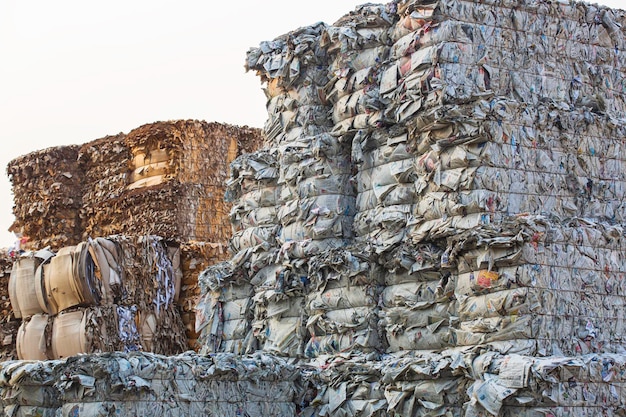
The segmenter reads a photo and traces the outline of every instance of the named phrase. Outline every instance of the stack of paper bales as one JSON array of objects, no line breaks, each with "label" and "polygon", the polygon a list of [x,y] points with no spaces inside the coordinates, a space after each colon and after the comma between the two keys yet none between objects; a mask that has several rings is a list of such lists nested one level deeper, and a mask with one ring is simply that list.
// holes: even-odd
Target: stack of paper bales
[{"label": "stack of paper bales", "polygon": [[[193,120],[181,120],[143,125],[127,134],[107,136],[79,146],[51,148],[20,157],[10,163],[8,169],[13,185],[16,219],[14,227],[25,243],[21,249],[40,249],[46,246],[54,251],[70,251],[65,247],[88,243],[93,247],[98,242],[115,241],[116,246],[127,240],[133,242],[125,253],[138,251],[133,245],[141,239],[163,239],[170,248],[178,248],[170,254],[178,275],[175,300],[167,299],[165,311],[160,308],[161,301],[133,299],[142,292],[133,289],[131,294],[118,294],[116,299],[104,298],[105,305],[95,300],[77,299],[78,304],[100,308],[115,305],[118,310],[133,305],[142,311],[118,311],[118,315],[137,318],[137,326],[155,326],[154,317],[143,313],[154,310],[150,304],[155,302],[158,315],[168,311],[172,323],[170,336],[179,331],[178,321],[182,318],[189,347],[198,350],[194,308],[199,296],[198,273],[209,265],[225,259],[231,230],[229,221],[230,203],[224,200],[229,163],[242,153],[254,151],[264,140],[259,129]],[[138,265],[143,263],[150,269],[152,253],[139,251],[134,262]],[[110,329],[118,328],[110,313],[98,313],[99,317],[110,319]],[[133,335],[116,348],[131,349]],[[164,330],[168,321],[161,317],[157,321]],[[170,347],[159,347],[156,351],[166,353]],[[172,345],[172,339],[167,336],[164,343]],[[172,352],[181,351],[176,342]],[[72,304],[50,313],[54,315]],[[26,315],[39,314],[47,311],[38,311]],[[64,257],[79,257],[63,253]],[[100,350],[112,350],[112,345]],[[74,313],[75,322],[80,314]]]},{"label": "stack of paper bales", "polygon": [[[267,143],[256,155],[271,155],[278,167],[277,177],[268,158],[235,172],[231,180],[241,185],[245,171],[252,187],[278,186],[281,196],[277,206],[266,204],[262,213],[235,192],[235,244],[244,236],[259,236],[259,226],[249,219],[263,219],[264,236],[238,247],[227,276],[250,280],[256,315],[250,324],[263,350],[303,358],[320,371],[314,380],[319,391],[309,415],[464,415],[579,415],[620,413],[623,378],[607,370],[605,381],[588,375],[596,365],[577,368],[587,360],[600,361],[613,371],[624,362],[624,294],[621,290],[624,267],[625,164],[621,156],[626,135],[626,103],[623,87],[626,13],[594,5],[557,2],[492,2],[403,0],[384,5],[364,4],[331,25],[314,24],[249,50],[246,65],[265,81],[268,101]],[[254,254],[277,246],[277,254],[260,262],[240,262]],[[359,384],[379,380],[384,399]],[[539,371],[572,365],[572,385],[567,388],[568,372]],[[212,315],[215,338],[222,338],[220,316]],[[303,320],[308,330],[300,341]],[[307,124],[297,116],[308,113]],[[366,358],[373,363],[356,367]]]},{"label": "stack of paper bales", "polygon": [[[276,246],[279,258],[303,258],[330,248],[343,245],[344,240],[352,236],[351,217],[354,213],[354,193],[349,181],[349,160],[341,149],[346,147],[328,133],[333,128],[327,117],[330,109],[321,93],[328,81],[326,53],[317,41],[326,26],[319,24],[297,30],[249,52],[246,65],[267,81],[268,117],[264,130],[269,144],[266,153],[271,159],[265,158],[267,167],[276,166],[277,170],[260,177],[257,173],[249,185],[257,183],[267,190],[275,184],[277,194],[276,205],[262,229],[268,233],[268,247]],[[305,298],[303,277],[307,275],[306,269],[297,264],[283,265],[275,258],[267,265],[263,265],[247,274],[255,288],[255,314],[253,326],[260,343],[267,350],[286,355],[301,355],[304,349],[306,317],[302,314]],[[232,242],[256,229],[253,224],[241,223],[242,230],[233,236]],[[242,171],[253,175],[256,169]]]},{"label": "stack of paper bales", "polygon": [[23,320],[17,335],[17,351],[19,359],[38,360],[62,358],[82,353],[141,350],[167,354],[179,353],[187,349],[183,324],[175,302],[180,288],[180,272],[176,273],[172,259],[178,251],[178,247],[170,247],[160,238],[152,236],[133,238],[118,235],[107,238],[99,238],[61,249],[56,253],[44,250],[22,255],[14,264],[9,283],[9,288],[13,310]]},{"label": "stack of paper bales", "polygon": [[16,219],[11,229],[27,238],[26,249],[39,249],[49,245],[53,250],[76,244],[90,236],[107,236],[115,234],[140,235],[157,235],[180,242],[195,241],[226,243],[231,231],[227,218],[231,207],[223,199],[229,163],[241,153],[254,151],[263,142],[259,129],[193,120],[178,120],[144,125],[126,134],[107,136],[85,144],[50,148],[19,157],[9,163],[7,172],[12,182],[15,199],[14,212]]},{"label": "stack of paper bales", "polygon": [[383,284],[381,270],[363,248],[349,246],[328,251],[312,257],[309,262],[306,302],[304,308],[307,318],[308,343],[306,343],[305,356],[313,358],[322,355],[329,355],[356,350],[366,353],[380,351],[385,348],[379,325],[379,301]]}]

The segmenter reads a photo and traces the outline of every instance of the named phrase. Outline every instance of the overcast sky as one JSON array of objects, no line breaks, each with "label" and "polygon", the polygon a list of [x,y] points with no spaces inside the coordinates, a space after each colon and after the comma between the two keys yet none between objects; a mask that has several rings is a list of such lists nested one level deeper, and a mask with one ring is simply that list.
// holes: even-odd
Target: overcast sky
[{"label": "overcast sky", "polygon": [[[15,157],[52,146],[80,144],[111,134],[129,131],[138,126],[160,120],[195,119],[261,127],[266,118],[264,97],[259,80],[251,73],[246,74],[243,68],[246,50],[296,28],[320,21],[331,23],[365,1],[331,0],[300,1],[280,0],[218,2],[197,0],[109,0],[105,2],[89,2],[82,0],[0,0],[0,136],[3,149],[0,154],[0,248],[12,244],[13,235],[6,230],[13,221],[12,210],[13,200],[6,172],[6,164]],[[623,7],[624,0],[605,0],[599,3],[614,7]]]}]

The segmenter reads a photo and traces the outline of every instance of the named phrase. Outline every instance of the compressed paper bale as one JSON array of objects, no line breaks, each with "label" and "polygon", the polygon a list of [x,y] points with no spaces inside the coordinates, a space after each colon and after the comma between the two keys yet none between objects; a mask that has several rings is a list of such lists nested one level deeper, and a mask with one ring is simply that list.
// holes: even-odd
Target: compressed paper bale
[{"label": "compressed paper bale", "polygon": [[279,184],[284,183],[281,196],[281,206],[277,214],[282,226],[279,243],[284,244],[291,241],[319,240],[351,237],[351,224],[355,206],[353,195],[354,191],[345,174],[349,173],[348,148],[327,134],[299,140],[281,147],[279,156],[281,161]]},{"label": "compressed paper bale", "polygon": [[252,300],[253,288],[247,280],[246,276],[239,273],[233,275],[234,267],[230,262],[226,261],[206,268],[198,277],[203,293],[196,307],[195,320],[196,331],[200,332],[199,340],[202,345],[201,351],[205,353],[216,352],[231,352],[241,354],[255,348],[256,342],[252,334],[251,324],[252,316]]},{"label": "compressed paper bale", "polygon": [[[602,407],[616,407],[623,406],[623,401],[619,398],[625,387],[623,383],[605,383],[585,382],[573,385],[569,382],[562,382],[560,383],[553,383],[544,385],[546,391],[544,395],[538,395],[533,389],[524,389],[518,391],[517,395],[525,397],[530,400],[523,405],[526,407],[548,407],[552,406],[556,403],[563,407],[583,407],[591,404]],[[518,406],[520,402],[517,398],[510,398],[503,401],[504,406],[508,405],[513,406]]]},{"label": "compressed paper bale", "polygon": [[258,336],[260,344],[265,352],[272,352],[278,355],[296,356],[301,356],[304,348],[304,324],[302,318],[298,317],[280,317],[282,318],[270,317],[263,328],[263,332]]},{"label": "compressed paper bale", "polygon": [[351,218],[354,214],[355,210],[355,201],[352,196],[340,194],[329,194],[314,196],[289,200],[282,204],[277,213],[283,227],[298,221],[307,223],[321,218],[334,219],[343,216]]},{"label": "compressed paper bale", "polygon": [[421,306],[426,306],[431,305],[437,302],[443,301],[439,287],[441,283],[437,281],[433,281],[424,283],[414,282],[387,286],[382,293],[382,302],[384,307],[401,306],[405,306],[411,308],[418,308]]},{"label": "compressed paper bale", "polygon": [[[215,156],[220,155],[228,157],[230,147],[237,148],[237,138],[231,136],[237,131],[231,127],[230,133],[228,127],[210,123],[188,120],[182,121],[158,122],[141,126],[129,132],[125,139],[126,144],[131,150],[133,157],[133,166],[137,169],[145,166],[146,162],[157,162],[168,163],[164,172],[169,177],[176,178],[182,183],[199,183],[207,185],[219,185],[223,183],[227,174],[226,165],[231,161],[225,160],[224,162],[214,161]],[[202,172],[200,164],[204,168],[211,164],[215,168],[209,172]],[[132,183],[128,185],[132,188]]]},{"label": "compressed paper bale", "polygon": [[309,261],[309,277],[311,284],[305,309],[308,316],[307,327],[310,337],[305,348],[305,355],[310,358],[341,351],[346,352],[358,351],[371,352],[381,349],[381,340],[378,322],[378,300],[382,275],[370,259],[366,247],[351,246],[331,250],[318,254]]},{"label": "compressed paper bale", "polygon": [[377,305],[376,298],[375,289],[367,286],[363,286],[353,285],[353,286],[328,289],[318,292],[312,292],[307,295],[307,308],[312,311],[315,310],[327,311],[345,308],[368,307],[373,307]]},{"label": "compressed paper bale", "polygon": [[[295,85],[301,84],[303,72],[308,68],[298,68],[290,73],[289,68],[292,62],[298,63],[302,61],[311,65],[324,63],[323,57],[314,55],[317,49],[321,52],[316,44],[326,25],[321,23],[315,25],[304,27],[277,38],[272,42],[264,42],[257,48],[251,48],[247,53],[245,66],[247,71],[254,70],[264,83],[276,79],[276,87],[283,90]],[[287,43],[289,36],[298,37],[303,46],[296,50],[294,46]],[[291,55],[294,50],[297,55]],[[268,65],[270,63],[275,64],[274,66]],[[310,59],[302,59],[303,56]]]},{"label": "compressed paper bale", "polygon": [[[489,64],[494,65],[495,68],[487,67],[488,64],[483,62],[484,67],[489,69],[489,71],[493,71],[495,69],[497,72],[499,62],[498,61],[498,57],[494,56],[492,59],[490,55],[489,60],[488,59]],[[500,64],[509,68],[516,68],[525,67],[524,63],[518,62],[506,62],[502,64]],[[534,89],[518,85],[516,92],[522,95],[525,99],[528,96],[524,96],[525,93]],[[500,44],[498,50],[502,50],[506,51],[509,49],[506,45],[502,48],[502,39],[515,39],[520,37],[507,37],[505,33],[500,39]],[[472,94],[467,88],[466,91],[460,94],[459,95],[460,91],[452,93],[453,97],[462,98]],[[446,85],[448,81],[452,84],[454,83],[454,78],[449,76],[449,81],[446,77],[445,72],[442,72],[442,80]],[[506,81],[506,77],[498,77],[497,74],[492,74],[494,75],[484,80],[488,82],[492,80],[498,81],[504,78]],[[444,35],[437,41],[445,46],[449,45],[448,40]],[[472,30],[468,28],[472,27],[468,24],[465,34],[461,36],[455,35],[453,39],[463,38],[465,36]],[[479,34],[478,36],[474,37],[469,37],[470,43],[473,41],[479,43],[482,38]],[[532,44],[532,41],[529,39],[525,39],[522,41],[524,45]],[[437,7],[439,12],[447,6],[440,3]],[[465,59],[473,55],[470,53],[466,53],[461,56]],[[443,19],[444,21],[447,19],[454,22],[456,18],[451,18],[447,16]],[[449,87],[448,90],[443,90],[447,93],[450,93],[453,87]],[[443,15],[438,15],[440,16],[436,16],[437,20],[442,20]],[[484,57],[484,54],[479,54],[476,59]],[[541,42],[537,42],[537,44],[542,45],[546,42],[541,40]],[[473,74],[470,72],[467,73],[470,78]],[[489,83],[488,87],[493,87],[493,83]],[[482,18],[478,18],[477,21],[481,23]],[[498,38],[498,37],[494,36],[490,36],[491,39]],[[457,16],[456,13],[459,10],[455,10],[454,16]],[[526,62],[532,61],[531,59],[527,59]],[[437,25],[433,25],[436,29],[437,29]],[[553,52],[552,56],[557,55]],[[445,57],[441,59],[445,61]],[[538,19],[533,19],[534,22]],[[519,80],[514,82],[519,83]],[[532,85],[532,82],[527,85]],[[462,20],[467,21],[466,18]],[[519,48],[518,44],[515,46]],[[520,18],[517,15],[516,18]],[[533,33],[532,31],[527,33]],[[496,53],[493,55],[497,55],[497,51]],[[460,3],[461,4],[465,5],[466,4]],[[466,85],[471,83],[466,83]],[[419,49],[416,50],[419,52]],[[506,10],[506,8],[503,9]],[[487,60],[484,61],[487,62]],[[458,71],[455,72],[458,73]],[[544,78],[545,81],[545,75]]]},{"label": "compressed paper bale", "polygon": [[418,195],[414,184],[389,184],[391,185],[382,186],[359,193],[357,197],[356,205],[358,212],[365,212],[369,210],[375,209],[379,206],[387,207],[391,206],[411,204],[417,200]]},{"label": "compressed paper bale", "polygon": [[[156,185],[147,189],[138,189],[127,191],[123,196],[99,205],[94,205],[95,212],[91,220],[93,226],[87,230],[93,234],[103,236],[122,233],[136,235],[142,235],[151,234],[180,239],[181,241],[192,240],[225,241],[230,233],[230,227],[225,219],[228,211],[225,207],[220,207],[221,203],[216,204],[212,202],[218,195],[199,185],[175,183]],[[224,215],[224,220],[220,221],[219,217],[209,218],[200,214],[199,209],[203,202],[202,210],[208,208],[215,216]]]},{"label": "compressed paper bale", "polygon": [[414,162],[412,157],[411,158],[378,164],[373,167],[360,170],[357,175],[358,189],[359,193],[372,189],[376,190],[380,187],[392,185],[400,183],[410,183],[411,176],[414,171]]},{"label": "compressed paper bale", "polygon": [[321,334],[337,332],[340,333],[349,333],[355,330],[359,330],[368,325],[372,325],[372,320],[375,324],[377,321],[376,311],[370,306],[363,307],[337,308],[321,313],[317,313],[313,312],[313,315],[309,317],[307,324],[311,329],[320,328],[314,333],[318,333],[321,329]]},{"label": "compressed paper bale", "polygon": [[205,352],[231,352],[231,346],[238,346],[236,353],[241,353],[248,349],[248,345],[254,344],[251,332],[251,299],[244,296],[251,293],[251,287],[248,286],[246,293],[235,297],[242,297],[229,300],[227,295],[216,291],[211,299],[201,300],[197,307],[195,327],[201,332],[199,338]]},{"label": "compressed paper bale", "polygon": [[388,346],[386,350],[391,353],[407,350],[440,350],[452,346],[456,344],[453,338],[453,334],[448,326],[440,325],[430,327],[413,327],[409,329],[396,332],[395,329],[387,329],[386,338],[386,342]]},{"label": "compressed paper bale", "polygon": [[514,354],[504,355],[490,353],[475,358],[475,380],[468,390],[473,405],[468,411],[476,413],[486,410],[492,414],[509,415],[505,410],[518,410],[522,414],[524,409],[532,415],[542,407],[546,410],[552,408],[563,408],[571,410],[574,415],[585,407],[601,406],[611,410],[623,405],[621,399],[622,381],[598,378],[589,373],[597,366],[585,363],[585,359],[593,357],[601,362],[601,366],[607,370],[621,366],[620,355],[588,355],[569,357],[558,356],[543,358],[536,358]]},{"label": "compressed paper bale", "polygon": [[494,341],[508,341],[520,339],[531,339],[537,342],[537,355],[557,355],[561,354],[574,355],[593,352],[619,352],[624,330],[624,324],[622,318],[601,318],[585,316],[579,316],[562,318],[557,316],[528,314],[517,316],[479,319],[467,322],[461,322],[454,331],[458,346],[487,343]]},{"label": "compressed paper bale", "polygon": [[22,249],[39,249],[49,245],[55,249],[62,246],[76,244],[82,239],[83,219],[81,211],[83,187],[83,172],[77,161],[78,145],[69,145],[44,149],[21,156],[8,163],[6,171],[11,181],[14,198],[13,213],[16,219],[10,229],[29,238]]},{"label": "compressed paper bale", "polygon": [[[141,126],[124,135],[106,138],[84,146],[84,158],[87,173],[95,198],[87,194],[84,203],[88,219],[85,233],[103,236],[120,233],[133,234],[156,234],[181,241],[196,240],[225,242],[230,232],[227,217],[230,207],[223,200],[228,163],[244,149],[254,150],[260,140],[260,131],[251,128],[189,120],[159,122]],[[104,184],[102,178],[104,168],[114,173],[111,184]]]},{"label": "compressed paper bale", "polygon": [[[247,52],[246,70],[255,70],[264,82],[268,81],[267,95],[275,98],[267,103],[268,119],[264,127],[264,133],[268,141],[276,143],[287,141],[305,131],[312,135],[330,130],[331,123],[326,117],[328,107],[324,101],[322,95],[315,90],[315,86],[320,90],[328,82],[328,76],[324,68],[327,62],[326,53],[315,43],[327,25],[320,23],[315,25],[304,27],[269,42],[263,42],[259,48],[252,48]],[[292,37],[299,37],[297,46],[287,40]],[[312,87],[308,89],[300,88],[304,80]]]},{"label": "compressed paper bale", "polygon": [[331,214],[323,214],[319,215],[313,214],[308,222],[303,221],[291,223],[282,227],[280,235],[278,239],[280,243],[295,241],[320,240],[336,238],[348,238],[352,237],[352,216],[334,216]]},{"label": "compressed paper bale", "polygon": [[[235,204],[240,204],[245,208],[268,207],[275,206],[278,201],[281,189],[277,187],[276,181],[278,173],[276,168],[270,167],[271,172],[271,177],[267,179],[263,177],[256,179],[255,176],[248,177],[244,174],[235,171],[233,165],[236,161],[231,166],[231,177],[227,184],[227,188],[225,196],[229,201],[235,201]],[[240,158],[248,156],[244,155]]]},{"label": "compressed paper bale", "polygon": [[323,355],[329,355],[336,354],[340,352],[351,351],[374,352],[382,349],[382,343],[378,329],[372,322],[372,325],[356,329],[351,329],[335,333],[331,331],[323,332],[319,335],[311,335],[306,344],[304,351],[305,357],[314,358]]},{"label": "compressed paper bale", "polygon": [[388,207],[377,207],[373,209],[357,212],[354,218],[354,229],[357,241],[371,241],[378,248],[377,251],[383,252],[392,248],[403,241],[408,231],[409,222],[413,208],[412,204],[403,204],[401,205],[392,205]]},{"label": "compressed paper bale", "polygon": [[142,236],[136,237],[118,235],[107,237],[120,248],[120,267],[123,273],[121,281],[122,285],[116,299],[118,304],[127,307],[138,310],[139,314],[145,317],[154,314],[156,327],[151,330],[151,335],[153,350],[158,353],[176,353],[184,350],[187,344],[184,340],[185,328],[176,303],[177,276],[164,239],[156,236]]},{"label": "compressed paper bale", "polygon": [[247,310],[249,308],[250,298],[243,298],[241,299],[235,299],[227,302],[223,304],[223,315],[225,320],[236,320],[245,319]]},{"label": "compressed paper bale", "polygon": [[231,163],[231,177],[227,184],[225,199],[229,201],[234,201],[230,214],[230,218],[233,234],[230,240],[230,247],[235,257],[237,265],[244,263],[253,264],[255,269],[261,269],[266,262],[272,257],[278,246],[274,236],[278,231],[278,210],[282,186],[278,185],[279,167],[276,157],[279,152],[275,149],[263,149],[251,154],[244,154]]},{"label": "compressed paper bale", "polygon": [[278,207],[274,206],[270,207],[262,207],[245,211],[244,210],[238,211],[231,211],[230,215],[231,217],[231,222],[234,231],[245,229],[257,226],[269,226],[277,223],[278,219]]},{"label": "compressed paper bale", "polygon": [[252,227],[235,233],[230,240],[230,246],[233,252],[236,253],[245,249],[263,245],[275,246],[276,236],[278,230],[278,225],[272,225],[268,226],[264,226]]},{"label": "compressed paper bale", "polygon": [[348,19],[342,19],[326,29],[321,41],[328,51],[331,62],[328,69],[332,81],[326,87],[328,98],[333,104],[331,116],[334,125],[333,134],[340,135],[355,131],[360,128],[376,128],[382,121],[382,117],[374,117],[375,111],[384,109],[384,105],[380,100],[377,80],[382,63],[388,55],[388,50],[385,46],[388,41],[388,30],[394,22],[394,17],[386,11],[384,5],[365,5],[356,9]]}]

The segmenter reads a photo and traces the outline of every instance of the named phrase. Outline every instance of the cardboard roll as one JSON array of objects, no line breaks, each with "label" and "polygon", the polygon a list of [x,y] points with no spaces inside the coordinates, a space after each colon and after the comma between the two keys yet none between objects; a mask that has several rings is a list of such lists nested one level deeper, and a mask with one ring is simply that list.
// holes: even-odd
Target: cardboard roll
[{"label": "cardboard roll", "polygon": [[35,314],[29,320],[25,320],[21,325],[18,331],[16,343],[17,352],[19,360],[46,360],[51,359],[51,354],[47,347],[47,338],[46,331],[49,321],[49,316],[46,314]]},{"label": "cardboard roll", "polygon": [[95,275],[95,264],[86,243],[60,249],[56,256],[50,260],[50,264],[45,270],[44,278],[47,297],[49,301],[48,308],[56,311],[49,311],[53,314],[78,305],[97,305],[100,300],[100,284]]},{"label": "cardboard roll", "polygon": [[37,301],[35,285],[35,260],[32,256],[28,258],[22,258],[16,261],[13,266],[10,277],[9,286],[9,293],[12,306],[15,316],[19,318],[33,316],[31,315],[43,312],[40,307]]},{"label": "cardboard roll", "polygon": [[58,359],[73,356],[82,353],[91,353],[88,345],[86,328],[87,324],[87,309],[79,309],[72,311],[67,311],[59,313],[54,320],[52,328],[52,340],[51,345],[53,358]]},{"label": "cardboard roll", "polygon": [[169,175],[173,174],[175,170],[172,156],[167,149],[154,149],[148,150],[143,149],[137,152],[133,151],[134,157],[132,163],[133,170],[130,175],[130,182],[128,190],[160,184],[166,180]]},{"label": "cardboard roll", "polygon": [[31,253],[18,259],[13,265],[9,280],[9,296],[15,317],[20,318],[26,318],[36,314],[48,312],[45,305],[40,302],[40,296],[44,291],[44,284],[40,274],[36,273],[39,266],[47,262],[54,254],[46,249],[33,253]]}]

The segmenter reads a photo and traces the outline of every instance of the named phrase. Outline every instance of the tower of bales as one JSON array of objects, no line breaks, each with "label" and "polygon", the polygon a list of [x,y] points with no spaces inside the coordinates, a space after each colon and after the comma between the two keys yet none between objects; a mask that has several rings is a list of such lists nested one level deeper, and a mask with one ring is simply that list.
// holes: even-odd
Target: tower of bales
[{"label": "tower of bales", "polygon": [[411,1],[361,5],[332,25],[318,24],[298,29],[248,51],[246,67],[259,75],[268,97],[265,148],[235,160],[227,194],[233,199],[232,259],[204,270],[199,279],[205,293],[200,303],[203,352],[251,353],[257,349],[301,360],[319,371],[310,380],[317,394],[302,415],[350,416],[550,416],[617,415],[624,405],[623,379],[626,300],[624,286],[626,164],[623,157],[626,132],[624,12],[582,3],[531,1],[477,2],[461,0]]},{"label": "tower of bales", "polygon": [[13,340],[20,359],[53,359],[81,353],[142,350],[166,354],[180,353],[188,349],[198,349],[194,309],[199,293],[197,274],[209,265],[227,257],[228,238],[232,232],[228,220],[230,208],[223,198],[229,163],[240,154],[257,148],[262,140],[258,129],[192,120],[149,123],[128,133],[105,137],[82,145],[55,147],[34,152],[11,161],[6,169],[13,184],[15,224],[11,228],[22,235],[24,253],[14,262],[8,289],[15,317],[23,321]]}]

